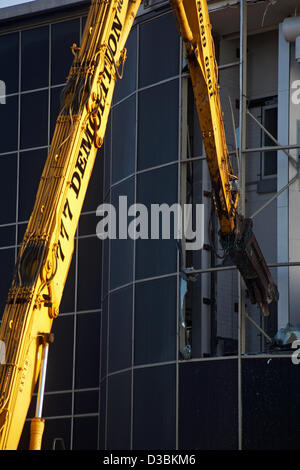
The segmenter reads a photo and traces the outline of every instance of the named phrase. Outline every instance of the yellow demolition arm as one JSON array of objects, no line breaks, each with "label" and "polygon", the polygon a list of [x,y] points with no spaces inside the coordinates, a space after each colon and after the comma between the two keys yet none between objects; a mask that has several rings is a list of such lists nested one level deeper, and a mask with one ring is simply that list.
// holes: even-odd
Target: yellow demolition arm
[{"label": "yellow demolition arm", "polygon": [[239,270],[245,282],[251,303],[258,305],[263,316],[269,315],[268,305],[272,302],[278,300],[279,294],[253,232],[253,223],[251,219],[246,219],[237,212],[239,198],[238,179],[233,173],[226,144],[225,133],[219,94],[218,73],[207,3],[207,0],[170,0],[185,46],[197,111],[201,128],[213,193],[214,204],[220,224],[220,240],[223,247]]},{"label": "yellow demolition arm", "polygon": [[[98,149],[102,144],[112,99],[115,82],[126,56],[125,45],[141,0],[92,0],[81,46],[73,45],[74,60],[64,89],[63,104],[55,129],[50,150],[41,179],[34,207],[19,253],[13,281],[9,293],[0,330],[0,347],[5,356],[0,365],[0,450],[17,448],[35,386],[40,374],[40,390],[43,394],[46,359],[45,355],[51,336],[52,322],[57,316],[73,252],[75,234],[82,206]],[[227,151],[219,97],[215,59],[206,0],[172,0],[172,4],[182,37],[185,43],[197,108],[205,145],[214,194],[216,208],[225,244],[231,242],[230,237],[237,232],[237,209],[238,194]],[[41,414],[42,397],[38,395],[37,414],[32,423],[30,449],[40,449],[44,424]],[[268,285],[272,284],[268,277]]]},{"label": "yellow demolition arm", "polygon": [[[64,103],[58,118],[49,154],[46,161],[38,190],[34,207],[20,250],[14,277],[6,305],[0,331],[0,342],[5,351],[5,360],[0,366],[0,449],[17,449],[28,409],[41,367],[44,347],[52,326],[53,319],[57,317],[74,247],[74,238],[81,210],[97,152],[103,141],[116,79],[125,57],[124,45],[141,1],[120,0],[102,1],[92,0],[81,47],[73,46],[74,60],[68,77],[64,95]],[[41,436],[41,419],[37,418],[34,423],[34,436]],[[39,448],[41,444],[32,442],[30,448]]]}]

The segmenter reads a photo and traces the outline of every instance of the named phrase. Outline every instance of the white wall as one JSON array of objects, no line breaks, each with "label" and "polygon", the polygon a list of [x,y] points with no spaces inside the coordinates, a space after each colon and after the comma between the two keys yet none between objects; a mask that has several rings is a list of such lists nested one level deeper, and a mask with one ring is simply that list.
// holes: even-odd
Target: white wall
[{"label": "white wall", "polygon": [[[248,37],[248,56],[247,99],[251,100],[276,96],[278,92],[278,31],[273,31]],[[218,275],[218,334],[226,336],[231,332],[233,338],[237,336],[237,315],[234,311],[234,305],[237,301],[236,277],[229,273]],[[229,96],[233,105],[236,127],[239,122],[239,111],[236,105],[239,99],[239,67],[220,70],[220,89],[222,108],[223,109],[227,143],[229,150],[234,150],[234,132],[229,100]],[[277,262],[277,205],[276,200],[254,219],[254,232],[263,252],[267,262]],[[274,193],[258,194],[257,189],[257,183],[261,177],[261,155],[257,153],[248,153],[246,159],[246,216],[250,216],[268,200],[272,197]],[[235,62],[239,59],[239,39],[221,40],[219,64]],[[248,116],[247,121],[247,148],[260,147],[262,134],[260,128]],[[246,320],[246,352],[259,352],[261,340],[256,329]],[[257,308],[248,303],[247,312],[257,323],[261,324],[261,315]],[[251,110],[256,116],[261,121],[260,108]],[[276,279],[276,270],[272,270],[272,276]],[[231,156],[232,162],[235,168],[235,157]]]},{"label": "white wall", "polygon": [[8,7],[17,5],[34,1],[36,0],[0,0],[0,8]]}]

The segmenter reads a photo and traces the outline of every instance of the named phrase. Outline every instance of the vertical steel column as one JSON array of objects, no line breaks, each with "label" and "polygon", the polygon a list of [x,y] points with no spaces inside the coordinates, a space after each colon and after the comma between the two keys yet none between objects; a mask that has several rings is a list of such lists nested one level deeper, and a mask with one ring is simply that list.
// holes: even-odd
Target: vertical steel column
[{"label": "vertical steel column", "polygon": [[[245,204],[246,176],[245,162],[246,136],[246,122],[247,100],[246,96],[247,92],[247,0],[240,0],[240,94],[239,125],[239,147],[240,169],[240,191],[239,214],[245,216],[246,211]],[[240,274],[238,274],[239,304],[238,339],[238,431],[238,441],[239,449],[242,450],[242,402],[241,355],[245,353],[245,287]]]},{"label": "vertical steel column", "polygon": [[[240,190],[239,213],[244,216],[246,215],[245,201],[246,181],[246,156],[245,152],[246,146],[246,128],[247,106],[247,96],[246,98],[247,90],[247,6],[246,4],[247,0],[240,0],[240,94],[239,125],[239,147],[240,169]],[[241,331],[240,329],[241,337],[241,353],[245,353],[245,314],[244,316],[245,308],[245,290],[241,278],[239,284],[240,296],[240,309]]]}]

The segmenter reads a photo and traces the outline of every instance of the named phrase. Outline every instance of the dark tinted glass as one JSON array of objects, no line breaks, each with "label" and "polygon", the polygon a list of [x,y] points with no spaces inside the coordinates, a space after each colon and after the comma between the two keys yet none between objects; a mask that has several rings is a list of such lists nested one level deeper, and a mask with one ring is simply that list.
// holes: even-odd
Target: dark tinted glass
[{"label": "dark tinted glass", "polygon": [[21,149],[44,146],[48,145],[48,90],[31,93],[21,95]]},{"label": "dark tinted glass", "polygon": [[47,417],[52,416],[70,415],[72,411],[72,393],[60,393],[58,394],[45,394],[44,402],[43,407],[43,416]]},{"label": "dark tinted glass", "polygon": [[99,447],[101,450],[105,449],[106,424],[106,382],[105,380],[101,383],[100,394],[100,403],[99,424]]},{"label": "dark tinted glass", "polygon": [[[134,243],[132,239],[127,236],[127,239],[120,239],[119,235],[120,225],[118,222],[120,214],[125,216],[128,210],[126,207],[130,207],[134,202],[134,178],[131,178],[113,187],[112,190],[112,197],[111,202],[116,209],[117,229],[117,239],[110,239],[110,245],[111,253],[110,258],[111,262],[110,275],[110,288],[112,289],[130,282],[133,280],[133,259]],[[128,223],[124,229],[127,234]],[[125,197],[127,198],[126,203],[124,202],[124,210],[123,207],[123,200],[125,201]],[[126,216],[124,219],[126,224]]]},{"label": "dark tinted glass", "polygon": [[179,81],[175,80],[140,92],[139,97],[138,143],[138,169],[140,170],[177,160],[178,156],[178,83]]},{"label": "dark tinted glass", "polygon": [[61,103],[60,99],[62,91],[64,87],[62,86],[63,87],[59,87],[51,88],[50,95],[51,93],[50,112],[50,139],[52,139],[54,132],[56,124],[57,119],[61,108]]},{"label": "dark tinted glass", "polygon": [[7,300],[8,294],[9,289],[11,285],[13,277],[15,264],[15,251],[13,248],[11,249],[0,250],[0,280],[1,278],[0,287],[0,319],[2,318],[5,305]]},{"label": "dark tinted glass", "polygon": [[[42,446],[42,450],[52,450],[55,442],[55,450],[63,450],[62,445],[62,440],[65,449],[70,451],[71,427],[71,419],[61,418],[63,419],[56,419],[46,420],[45,426],[45,430],[43,436]],[[28,441],[27,443],[27,450],[28,448]]]},{"label": "dark tinted glass", "polygon": [[[103,154],[105,154],[102,147],[98,152],[95,161],[93,170],[91,175],[86,194],[82,210],[82,212],[87,211],[95,211],[99,204],[103,203],[103,183],[104,161]],[[92,233],[95,233],[95,223],[94,228]]]},{"label": "dark tinted glass", "polygon": [[[42,446],[42,450],[48,451],[57,450],[70,450],[71,426],[71,418],[61,418],[57,419],[46,419],[45,425],[45,429],[43,435]],[[30,420],[25,422],[18,450],[24,450],[28,451],[30,439]]]},{"label": "dark tinted glass", "polygon": [[12,151],[17,150],[18,146],[18,97],[16,96],[6,98],[6,104],[0,104],[0,120],[1,124],[0,129],[0,153],[3,153]]},{"label": "dark tinted glass", "polygon": [[19,190],[19,220],[22,221],[28,220],[32,212],[34,205],[40,180],[47,157],[47,149],[42,149],[40,150],[21,152],[20,155]]},{"label": "dark tinted glass", "polygon": [[1,208],[0,215],[0,224],[5,224],[17,221],[16,220],[16,192],[17,170],[17,155],[10,155],[4,156],[0,156],[1,173],[3,177],[1,178],[0,193]]},{"label": "dark tinted glass", "polygon": [[102,304],[101,321],[101,369],[100,374],[102,380],[106,375],[107,373],[107,350],[108,328],[108,301],[109,297],[106,297],[103,302]]},{"label": "dark tinted glass", "polygon": [[93,238],[87,238],[79,239],[78,244],[78,278],[77,301],[77,310],[85,310],[96,309],[100,307],[101,291],[101,262],[102,246],[100,240],[96,236]]},{"label": "dark tinted glass", "polygon": [[105,135],[104,140],[104,199],[106,199],[108,193],[110,188],[111,180],[111,115],[110,113],[108,121]]},{"label": "dark tinted glass", "polygon": [[133,300],[133,292],[132,287],[128,287],[116,291],[110,295],[109,329],[109,373],[117,370],[121,370],[130,367],[132,362],[132,322]]},{"label": "dark tinted glass", "polygon": [[109,378],[108,389],[108,400],[107,423],[107,449],[130,449],[131,410],[131,375],[130,371],[125,373],[113,375]]},{"label": "dark tinted glass", "polygon": [[203,148],[202,135],[200,131],[199,124],[199,120],[195,100],[191,79],[189,77],[188,82],[188,86],[187,109],[187,123],[189,131],[189,146],[187,150],[190,158],[193,157],[199,156],[203,154]]},{"label": "dark tinted glass", "polygon": [[97,450],[98,423],[98,416],[91,416],[93,417],[75,418],[74,419],[73,447],[74,450]]},{"label": "dark tinted glass", "polygon": [[83,36],[86,23],[87,19],[87,16],[83,17],[82,17],[81,32],[82,36]]},{"label": "dark tinted glass", "polygon": [[133,430],[133,448],[145,450],[148,449],[176,449],[176,401],[175,397],[176,385],[176,370],[175,365],[169,365],[158,367],[142,368],[134,371],[134,389]]},{"label": "dark tinted glass", "polygon": [[75,392],[74,410],[74,414],[78,414],[94,413],[98,412],[99,404],[99,394],[98,390],[93,391]]},{"label": "dark tinted glass", "polygon": [[40,28],[35,28],[30,30],[22,31],[21,36],[21,58],[22,62],[21,69],[21,87],[22,91],[35,89],[49,86],[49,26],[45,26]]},{"label": "dark tinted glass", "polygon": [[232,450],[237,449],[238,441],[238,393],[238,373],[236,360],[221,360],[180,364],[179,375],[179,449],[219,450]]},{"label": "dark tinted glass", "polygon": [[[19,33],[9,34],[0,36],[0,52],[1,74],[1,79],[5,82],[7,94],[18,92],[19,86]],[[3,122],[1,118],[1,128]]]},{"label": "dark tinted glass", "polygon": [[[164,274],[175,272],[177,267],[176,263],[177,249],[176,241],[173,239],[174,235],[172,228],[174,224],[172,216],[170,216],[171,226],[170,239],[161,239],[161,234],[159,239],[150,239],[151,235],[150,229],[151,225],[150,215],[151,213],[151,204],[167,204],[170,208],[172,204],[177,202],[177,165],[173,165],[139,174],[138,176],[137,191],[137,202],[147,205],[149,215],[148,219],[149,239],[136,239],[136,278],[141,279]],[[160,220],[160,226],[162,229],[162,221]]]},{"label": "dark tinted glass", "polygon": [[69,313],[74,312],[75,294],[75,269],[76,263],[75,256],[75,252],[74,252],[69,270],[65,286],[63,292],[63,294],[60,306],[60,312]]},{"label": "dark tinted glass", "polygon": [[176,23],[172,14],[167,14],[153,20],[145,23],[140,26],[139,68],[139,86],[142,87],[165,79],[178,74],[179,68],[179,35],[176,27]]},{"label": "dark tinted glass", "polygon": [[[277,139],[277,116],[278,112],[277,107],[275,108],[264,109],[264,125],[269,132]],[[277,152],[272,151],[270,152],[265,152],[264,157],[264,176],[275,175],[277,174]],[[264,134],[264,146],[273,146],[274,142],[268,135]]]},{"label": "dark tinted glass", "polygon": [[[298,416],[300,409],[297,386],[299,374],[299,366],[292,363],[291,357],[260,360],[260,358],[247,359],[242,361],[243,433],[243,450],[294,450],[299,448],[299,432],[300,428]],[[299,349],[297,349],[297,360],[299,357]]]},{"label": "dark tinted glass", "polygon": [[92,313],[77,315],[76,326],[76,375],[75,384],[76,388],[80,388],[97,387],[99,384],[99,365],[100,337],[100,313]]},{"label": "dark tinted glass", "polygon": [[74,315],[63,316],[61,315],[54,321],[52,330],[55,337],[54,343],[49,347],[49,356],[47,370],[46,391],[50,391],[67,390],[72,388],[73,364],[74,323]]},{"label": "dark tinted glass", "polygon": [[95,235],[97,219],[95,214],[83,214],[80,216],[79,225],[79,236],[91,235]]},{"label": "dark tinted glass", "polygon": [[109,273],[110,257],[110,241],[108,238],[102,241],[103,251],[102,273],[102,290],[103,288],[102,297],[104,298],[107,296],[109,287],[109,281],[110,277]]},{"label": "dark tinted glass", "polygon": [[15,245],[16,229],[15,225],[11,225],[13,226],[8,226],[0,227],[0,245],[1,247],[5,247],[13,245]]},{"label": "dark tinted glass", "polygon": [[18,231],[18,244],[20,244],[23,240],[26,231],[27,225],[28,223],[26,222],[24,223],[19,223],[17,227]]},{"label": "dark tinted glass", "polygon": [[115,107],[112,114],[112,133],[113,137],[112,146],[112,181],[113,183],[133,173],[135,169],[135,146],[136,124],[136,101],[134,95]]},{"label": "dark tinted glass", "polygon": [[134,329],[135,333],[134,342],[134,358],[135,364],[144,364],[175,360],[176,352],[176,300],[177,296],[176,283],[176,276],[169,278],[165,278],[136,284],[136,296]]},{"label": "dark tinted glass", "polygon": [[136,89],[137,61],[137,33],[136,28],[133,28],[127,40],[126,44],[127,54],[127,58],[124,65],[124,72],[122,80],[118,80],[116,83],[114,95],[114,102],[117,102],[127,96],[131,93]]},{"label": "dark tinted glass", "polygon": [[51,64],[51,81],[52,85],[65,83],[74,57],[71,50],[73,43],[79,44],[80,36],[80,22],[78,18],[74,20],[53,24],[51,28],[51,43],[52,47]]}]

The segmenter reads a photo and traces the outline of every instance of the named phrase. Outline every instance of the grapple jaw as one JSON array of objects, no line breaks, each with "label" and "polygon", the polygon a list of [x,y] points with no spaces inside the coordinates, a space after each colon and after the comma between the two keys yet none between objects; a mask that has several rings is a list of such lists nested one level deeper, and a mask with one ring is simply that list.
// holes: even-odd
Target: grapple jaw
[{"label": "grapple jaw", "polygon": [[265,316],[269,316],[269,304],[278,301],[279,295],[277,287],[273,280],[268,267],[253,232],[253,223],[252,219],[246,219],[241,216],[237,215],[237,222],[235,230],[232,235],[226,235],[220,234],[220,239],[223,247],[227,252],[238,269],[242,276],[246,285],[251,303],[259,306],[261,313]]}]

